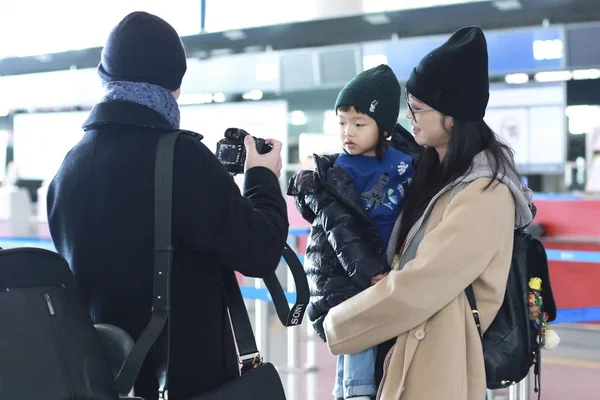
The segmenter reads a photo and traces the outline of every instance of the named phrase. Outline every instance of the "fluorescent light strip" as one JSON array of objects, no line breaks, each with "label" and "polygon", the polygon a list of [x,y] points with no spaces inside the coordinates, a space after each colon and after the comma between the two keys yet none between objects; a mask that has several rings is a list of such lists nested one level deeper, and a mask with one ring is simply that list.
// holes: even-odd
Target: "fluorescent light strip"
[{"label": "fluorescent light strip", "polygon": [[529,82],[529,75],[525,73],[515,73],[513,74],[509,74],[505,76],[505,82],[508,84],[523,84]]},{"label": "fluorescent light strip", "polygon": [[596,79],[600,78],[600,69],[587,69],[583,70],[574,70],[572,73],[572,77],[575,81],[576,80]]},{"label": "fluorescent light strip", "polygon": [[571,80],[573,75],[571,71],[546,71],[540,72],[535,74],[534,79],[538,82],[553,82],[566,81]]}]

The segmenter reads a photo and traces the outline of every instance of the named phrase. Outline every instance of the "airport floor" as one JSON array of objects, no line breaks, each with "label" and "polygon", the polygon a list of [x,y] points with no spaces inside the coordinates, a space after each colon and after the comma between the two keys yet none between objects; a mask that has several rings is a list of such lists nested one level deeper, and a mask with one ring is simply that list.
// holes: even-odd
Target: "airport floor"
[{"label": "airport floor", "polygon": [[[306,325],[294,328],[283,328],[274,313],[268,311],[269,317],[261,325],[270,327],[268,337],[263,337],[259,334],[256,340],[262,340],[268,344],[264,357],[279,369],[289,400],[333,400],[331,393],[335,376],[335,359],[328,351],[327,347],[315,335],[310,335]],[[553,326],[561,338],[561,344],[557,349],[545,351],[542,356],[542,385],[541,400],[600,400],[600,391],[598,385],[600,381],[600,325],[572,325]],[[494,391],[494,400],[510,400],[508,390]],[[537,393],[533,393],[533,382],[531,382],[531,400],[537,399]],[[291,340],[295,345],[288,347],[288,339],[293,336]]]}]

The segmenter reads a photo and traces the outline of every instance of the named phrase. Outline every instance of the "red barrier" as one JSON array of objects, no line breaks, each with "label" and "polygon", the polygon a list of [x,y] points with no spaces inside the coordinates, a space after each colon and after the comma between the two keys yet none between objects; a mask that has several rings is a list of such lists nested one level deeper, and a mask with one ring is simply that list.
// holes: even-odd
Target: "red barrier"
[{"label": "red barrier", "polygon": [[[534,200],[538,210],[535,221],[544,225],[549,240],[543,241],[547,249],[567,250],[600,251],[600,199],[577,200],[543,199]],[[555,297],[559,308],[596,307],[600,305],[600,265],[587,263],[561,262],[552,261],[550,265],[550,270]]]},{"label": "red barrier", "polygon": [[555,236],[579,238],[588,238],[600,240],[600,199],[586,200],[555,200],[535,199],[537,210],[535,221],[544,225],[548,236]]},{"label": "red barrier", "polygon": [[[563,262],[551,261],[549,266],[553,289],[557,305],[561,309],[567,308],[600,307],[600,265],[589,263]],[[600,252],[600,245],[590,245],[567,243],[551,243],[545,242],[546,249],[594,251]]]},{"label": "red barrier", "polygon": [[245,277],[240,273],[236,271],[235,273],[237,280],[238,284],[240,285],[244,285],[245,283]]},{"label": "red barrier", "polygon": [[[535,203],[538,209],[535,221],[545,225],[548,237],[562,237],[565,241],[545,241],[546,249],[569,250],[600,251],[600,200],[553,200],[536,199]],[[596,307],[600,306],[600,265],[587,263],[561,262],[550,261],[550,271],[555,297],[559,308],[569,308]],[[295,207],[292,200],[288,198],[288,212],[290,224],[293,228],[310,227],[302,217]],[[297,248],[299,254],[303,254],[306,247],[306,236],[298,237]],[[592,242],[597,238],[597,243]]]}]

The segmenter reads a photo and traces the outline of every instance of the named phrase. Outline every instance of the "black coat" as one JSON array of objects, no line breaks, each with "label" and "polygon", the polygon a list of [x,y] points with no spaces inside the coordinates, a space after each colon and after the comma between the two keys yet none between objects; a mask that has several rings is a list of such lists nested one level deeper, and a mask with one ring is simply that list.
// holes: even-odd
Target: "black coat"
[{"label": "black coat", "polygon": [[[287,194],[295,197],[295,202],[304,219],[311,223],[311,231],[306,250],[304,266],[309,279],[311,298],[307,313],[319,336],[325,340],[322,324],[325,317],[330,309],[370,286],[371,277],[390,270],[386,260],[386,249],[377,229],[362,206],[359,193],[350,175],[341,168],[334,166],[337,155],[321,157],[314,155],[315,171],[305,170],[299,172],[291,179]],[[390,140],[391,145],[411,155],[416,161],[420,148],[409,133],[398,124]]]},{"label": "black coat", "polygon": [[[238,376],[237,356],[222,294],[223,273],[226,269],[237,270],[247,276],[264,277],[273,272],[278,265],[288,230],[286,205],[276,175],[264,168],[253,168],[245,176],[244,198],[234,181],[196,134],[181,134],[176,142],[174,166],[172,234],[174,249],[171,290],[172,303],[169,394],[171,399],[185,399],[214,388]],[[81,296],[95,323],[107,323],[121,326],[136,340],[150,318],[152,299],[153,246],[153,188],[156,145],[161,132],[170,128],[161,115],[143,106],[125,102],[98,103],[85,124],[85,136],[68,154],[49,188],[47,201],[50,231],[58,252],[68,260],[75,276]],[[150,354],[136,383],[136,394],[148,400],[157,398],[157,384]]]}]

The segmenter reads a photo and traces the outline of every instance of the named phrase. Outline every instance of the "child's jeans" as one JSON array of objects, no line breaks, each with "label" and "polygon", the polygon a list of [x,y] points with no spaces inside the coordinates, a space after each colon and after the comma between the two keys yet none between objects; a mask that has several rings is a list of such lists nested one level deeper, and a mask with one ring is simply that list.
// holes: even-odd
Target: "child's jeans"
[{"label": "child's jeans", "polygon": [[336,381],[333,392],[334,397],[346,399],[359,396],[368,396],[375,397],[377,393],[375,381],[375,365],[377,350],[377,346],[356,354],[350,355],[339,355],[337,359],[337,370]]}]

